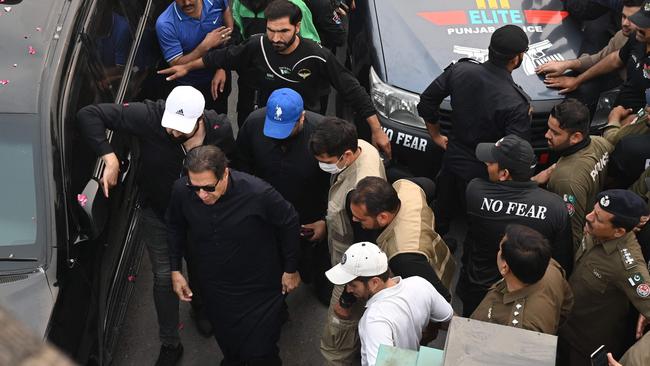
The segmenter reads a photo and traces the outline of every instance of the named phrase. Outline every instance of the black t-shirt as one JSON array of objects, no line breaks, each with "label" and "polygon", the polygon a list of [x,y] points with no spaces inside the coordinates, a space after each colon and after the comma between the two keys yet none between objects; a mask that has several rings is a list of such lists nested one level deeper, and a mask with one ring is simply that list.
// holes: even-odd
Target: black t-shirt
[{"label": "black t-shirt", "polygon": [[626,66],[627,74],[627,79],[621,88],[616,104],[636,110],[645,106],[645,90],[650,88],[650,60],[648,52],[646,51],[647,45],[637,40],[634,35],[631,35],[625,45],[619,51],[619,57]]},{"label": "black t-shirt", "polygon": [[332,86],[342,95],[344,100],[352,106],[360,118],[366,118],[376,113],[369,95],[350,71],[343,66],[330,51],[315,42],[301,37],[298,47],[289,54],[281,54],[276,51],[265,35],[254,35],[242,44],[212,50],[203,57],[203,61],[206,67],[214,67],[237,71],[242,82],[260,92],[259,101],[265,104],[269,96],[274,90],[282,88],[291,88],[300,94],[304,101],[305,109],[315,112],[320,112],[320,98],[324,90]]}]

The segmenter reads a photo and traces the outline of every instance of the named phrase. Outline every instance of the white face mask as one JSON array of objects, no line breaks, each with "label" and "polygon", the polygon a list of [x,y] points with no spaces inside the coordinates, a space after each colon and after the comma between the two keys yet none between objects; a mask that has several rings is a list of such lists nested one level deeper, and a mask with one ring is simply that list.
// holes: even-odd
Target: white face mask
[{"label": "white face mask", "polygon": [[343,154],[337,161],[336,163],[324,163],[319,161],[319,165],[320,169],[328,173],[333,174],[337,174],[344,170],[347,167],[339,168],[337,164],[343,157]]}]

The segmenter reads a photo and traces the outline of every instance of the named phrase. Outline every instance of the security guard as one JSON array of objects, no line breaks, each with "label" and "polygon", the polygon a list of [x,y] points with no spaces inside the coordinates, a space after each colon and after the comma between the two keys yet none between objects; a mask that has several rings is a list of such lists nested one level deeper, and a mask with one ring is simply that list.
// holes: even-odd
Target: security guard
[{"label": "security guard", "polygon": [[530,180],[535,162],[535,155],[531,144],[516,135],[508,135],[495,143],[480,143],[476,149],[476,157],[487,165],[489,181],[478,177],[469,183],[466,194],[468,219],[468,231],[464,246],[463,265],[456,292],[463,301],[463,313],[466,317],[470,315],[482,300],[490,286],[501,278],[494,260],[495,256],[499,250],[499,243],[508,224],[521,224],[536,230],[552,243],[552,255],[568,273],[573,265],[573,256],[570,224],[565,205],[560,197],[537,186],[535,182]]},{"label": "security guard", "polygon": [[[368,176],[374,176],[386,179],[385,168],[377,150],[366,141],[358,139],[355,126],[351,123],[335,117],[329,117],[323,119],[313,132],[309,142],[309,149],[318,161],[321,169],[331,174],[326,221],[327,238],[330,252],[332,265],[339,263],[343,254],[354,242],[354,232],[346,205],[348,195],[360,180]],[[329,365],[349,365],[358,357],[360,346],[357,329],[365,305],[361,303],[350,304],[340,300],[344,286],[334,286],[331,297],[327,320],[320,344],[321,353]],[[321,232],[320,228],[313,226],[314,232]]]},{"label": "security guard", "polygon": [[389,267],[394,275],[404,277],[419,276],[428,280],[449,302],[451,298],[449,291],[455,270],[455,261],[444,241],[434,229],[435,221],[433,213],[427,202],[425,193],[419,185],[408,179],[401,179],[392,184],[376,177],[366,177],[360,181],[350,194],[349,201],[353,220],[360,223],[364,230],[377,230],[379,235],[375,239],[377,245],[388,255]]},{"label": "security guard", "polygon": [[238,112],[246,115],[254,109],[254,105],[263,106],[272,91],[281,88],[292,88],[300,94],[304,101],[305,109],[320,113],[320,98],[323,94],[324,87],[332,86],[343,95],[344,100],[355,108],[358,117],[366,120],[372,134],[372,142],[390,158],[391,154],[390,141],[381,126],[370,97],[351,72],[342,65],[331,52],[313,41],[298,36],[302,16],[299,7],[285,0],[277,0],[270,3],[264,11],[267,21],[266,34],[253,36],[242,44],[221,49],[213,49],[202,58],[189,63],[159,71],[160,74],[170,74],[168,81],[182,77],[190,71],[207,67],[219,67],[236,70],[242,79],[259,93],[258,98],[247,102],[248,113],[243,108],[238,108]]},{"label": "security guard", "polygon": [[[444,72],[430,84],[420,97],[418,108],[419,115],[424,119],[432,140],[445,151],[437,183],[437,201],[435,207],[439,233],[444,236],[448,231],[452,213],[456,207],[464,212],[464,194],[467,183],[472,179],[478,177],[486,177],[485,166],[475,158],[474,153],[477,144],[481,142],[494,142],[507,134],[514,134],[529,140],[531,127],[530,98],[513,80],[510,73],[521,65],[529,43],[526,35],[520,27],[513,25],[507,25],[496,30],[492,35],[489,48],[489,61],[480,64],[473,59],[462,59],[446,68]],[[441,134],[439,121],[440,117],[439,108],[442,100],[451,95],[452,116],[451,114],[452,128],[448,137]]]},{"label": "security guard", "polygon": [[565,272],[557,262],[551,258],[551,249],[547,240],[538,232],[523,225],[509,224],[506,229],[496,260],[499,271],[503,278],[492,286],[483,300],[470,317],[473,319],[555,335],[560,325],[564,323],[573,305],[573,294],[565,278]]},{"label": "security guard", "polygon": [[586,216],[585,235],[577,252],[574,271],[569,279],[575,298],[575,304],[566,324],[559,331],[560,338],[559,349],[561,362],[568,365],[590,365],[589,355],[602,344],[617,358],[622,355],[626,331],[626,320],[631,302],[641,315],[639,321],[644,325],[650,316],[650,277],[633,230],[640,220],[641,216],[648,215],[648,210],[644,201],[631,191],[615,189],[599,193],[593,210]]},{"label": "security guard", "polygon": [[577,250],[582,240],[586,214],[592,210],[596,194],[603,189],[606,179],[608,162],[614,146],[601,136],[589,136],[590,118],[588,108],[583,104],[575,99],[566,99],[552,108],[548,121],[548,129],[545,135],[550,149],[560,156],[556,164],[532,178],[540,184],[547,183],[547,189],[563,198],[571,221],[573,240],[573,253]]}]

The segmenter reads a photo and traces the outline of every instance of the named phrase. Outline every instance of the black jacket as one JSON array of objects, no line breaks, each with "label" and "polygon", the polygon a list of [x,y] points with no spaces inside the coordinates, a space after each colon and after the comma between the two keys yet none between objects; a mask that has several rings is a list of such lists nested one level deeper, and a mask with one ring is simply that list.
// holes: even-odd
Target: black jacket
[{"label": "black jacket", "polygon": [[301,224],[307,224],[324,219],[327,207],[330,174],[323,171],[318,167],[318,162],[309,150],[308,143],[310,137],[323,116],[307,111],[302,131],[294,137],[282,140],[266,137],[263,132],[266,113],[266,108],[261,108],[251,113],[240,129],[237,138],[238,160],[236,164],[237,168],[262,178],[273,186],[288,201],[293,204],[299,214]]},{"label": "black jacket", "polygon": [[[140,153],[140,162],[138,174],[142,203],[144,207],[151,207],[162,220],[168,203],[173,182],[181,175],[185,153],[179,143],[172,140],[161,124],[165,106],[165,100],[152,101],[148,100],[143,102],[119,104],[104,104],[88,105],[77,112],[77,123],[82,134],[87,138],[92,149],[99,157],[114,151],[106,137],[106,129],[123,131],[136,137],[139,143]],[[204,143],[218,146],[230,157],[235,150],[232,128],[226,115],[217,115],[215,111],[205,110],[206,135]]]},{"label": "black jacket", "polygon": [[536,230],[549,240],[553,252],[553,256],[569,274],[573,263],[571,228],[565,202],[557,195],[538,187],[535,182],[520,182],[510,181],[494,183],[481,179],[474,179],[469,183],[466,191],[468,222],[468,232],[465,242],[463,258],[463,275],[468,277],[471,283],[485,286],[486,289],[501,278],[496,263],[496,255],[499,249],[499,243],[508,224],[520,224]]},{"label": "black jacket", "polygon": [[530,140],[531,118],[529,113],[530,97],[514,82],[510,73],[506,70],[496,66],[489,61],[481,64],[471,59],[461,59],[460,61],[447,67],[443,73],[430,84],[422,94],[418,107],[418,112],[425,122],[435,124],[440,122],[440,105],[446,97],[451,96],[451,130],[448,134],[449,140],[443,163],[446,168],[467,181],[477,177],[485,177],[485,164],[475,159],[475,149],[477,144],[483,142],[495,142],[506,135],[515,134],[527,140]]},{"label": "black jacket", "polygon": [[320,98],[325,90],[331,85],[341,94],[346,102],[353,106],[358,116],[364,119],[376,113],[370,97],[351,72],[342,65],[331,52],[317,43],[305,38],[300,38],[300,44],[292,53],[285,55],[277,53],[265,35],[254,35],[242,44],[230,46],[223,49],[214,49],[203,56],[203,61],[206,67],[236,70],[240,76],[240,80],[250,87],[259,91],[258,103],[263,106],[272,92],[277,89],[284,88],[291,88],[298,92],[304,100],[305,109],[316,112],[320,111]]}]

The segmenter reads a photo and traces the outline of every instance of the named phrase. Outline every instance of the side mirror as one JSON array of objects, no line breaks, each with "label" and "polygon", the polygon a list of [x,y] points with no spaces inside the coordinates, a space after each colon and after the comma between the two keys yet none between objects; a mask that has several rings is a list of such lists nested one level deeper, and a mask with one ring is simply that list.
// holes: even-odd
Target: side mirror
[{"label": "side mirror", "polygon": [[82,214],[80,221],[82,231],[91,239],[97,238],[103,230],[107,221],[109,210],[109,201],[104,195],[101,185],[98,180],[94,179],[89,180],[81,194],[77,194],[77,201],[81,208]]}]

